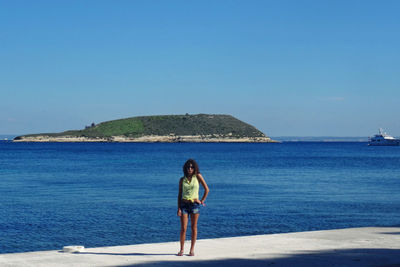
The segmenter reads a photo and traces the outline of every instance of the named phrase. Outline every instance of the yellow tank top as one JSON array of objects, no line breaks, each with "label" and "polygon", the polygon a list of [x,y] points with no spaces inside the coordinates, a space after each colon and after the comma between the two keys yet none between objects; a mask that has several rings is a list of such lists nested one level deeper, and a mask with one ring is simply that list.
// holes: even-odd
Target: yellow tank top
[{"label": "yellow tank top", "polygon": [[193,202],[194,199],[198,199],[199,188],[199,184],[196,176],[194,175],[193,175],[191,180],[189,183],[189,179],[186,177],[183,178],[182,185],[182,199],[189,200]]}]

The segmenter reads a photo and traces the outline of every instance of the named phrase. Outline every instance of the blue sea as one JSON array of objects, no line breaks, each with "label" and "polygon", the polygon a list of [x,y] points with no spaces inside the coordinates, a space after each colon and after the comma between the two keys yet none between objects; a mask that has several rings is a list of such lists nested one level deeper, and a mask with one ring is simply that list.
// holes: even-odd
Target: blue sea
[{"label": "blue sea", "polygon": [[369,226],[400,226],[400,147],[370,147],[364,142],[290,142],[274,144],[218,143],[18,143],[0,141],[0,253],[21,252],[37,250],[56,250],[68,245],[82,245],[89,247],[123,245],[156,242],[177,241],[180,227],[176,211],[179,179],[182,175],[182,166],[188,158],[197,159],[203,176],[211,189],[205,207],[201,208],[198,239],[277,233]]}]

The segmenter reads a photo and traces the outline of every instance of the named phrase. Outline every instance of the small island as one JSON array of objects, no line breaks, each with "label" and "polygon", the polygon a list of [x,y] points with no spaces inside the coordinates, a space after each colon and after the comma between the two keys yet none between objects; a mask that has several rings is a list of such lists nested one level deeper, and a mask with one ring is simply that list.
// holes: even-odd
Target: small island
[{"label": "small island", "polygon": [[108,121],[97,124],[93,123],[81,130],[72,130],[59,133],[52,133],[32,134],[15,137],[13,142],[254,142],[261,143],[276,142],[254,127],[229,115],[200,114],[192,115],[187,114],[185,115],[174,115],[142,116]]}]

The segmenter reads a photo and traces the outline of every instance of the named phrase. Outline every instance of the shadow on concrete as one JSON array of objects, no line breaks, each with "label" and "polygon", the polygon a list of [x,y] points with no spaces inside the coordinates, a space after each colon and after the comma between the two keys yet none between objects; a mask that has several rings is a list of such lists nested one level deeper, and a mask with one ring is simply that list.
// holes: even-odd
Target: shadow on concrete
[{"label": "shadow on concrete", "polygon": [[85,254],[102,255],[107,255],[124,256],[166,256],[177,255],[175,254],[165,254],[147,253],[104,253],[98,252],[100,253],[94,252],[78,252],[75,254]]},{"label": "shadow on concrete", "polygon": [[260,259],[230,259],[208,260],[201,261],[191,257],[184,257],[188,260],[183,259],[178,261],[158,261],[132,265],[120,265],[120,267],[135,266],[189,266],[209,266],[209,265],[234,267],[239,266],[312,266],[382,266],[389,267],[400,266],[400,249],[369,249],[355,249],[323,251],[318,251],[314,253],[307,252],[303,254],[289,255],[286,257],[277,258],[263,257],[259,255]]},{"label": "shadow on concrete", "polygon": [[379,234],[387,234],[390,235],[388,234],[395,235],[400,235],[400,232],[382,232]]}]

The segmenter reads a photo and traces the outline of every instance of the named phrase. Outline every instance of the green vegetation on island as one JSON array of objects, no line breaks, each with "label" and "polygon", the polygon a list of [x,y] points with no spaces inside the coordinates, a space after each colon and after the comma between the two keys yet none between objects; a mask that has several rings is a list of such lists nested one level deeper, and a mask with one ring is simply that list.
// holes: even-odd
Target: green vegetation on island
[{"label": "green vegetation on island", "polygon": [[203,114],[191,115],[187,114],[185,115],[171,115],[149,116],[142,116],[108,121],[97,124],[93,124],[81,130],[72,130],[59,133],[47,133],[26,135],[17,137],[14,140],[18,141],[28,137],[37,137],[41,136],[56,137],[74,137],[97,138],[108,138],[118,136],[129,138],[139,138],[145,136],[203,136],[225,138],[269,138],[256,128],[229,115],[219,115]]}]

